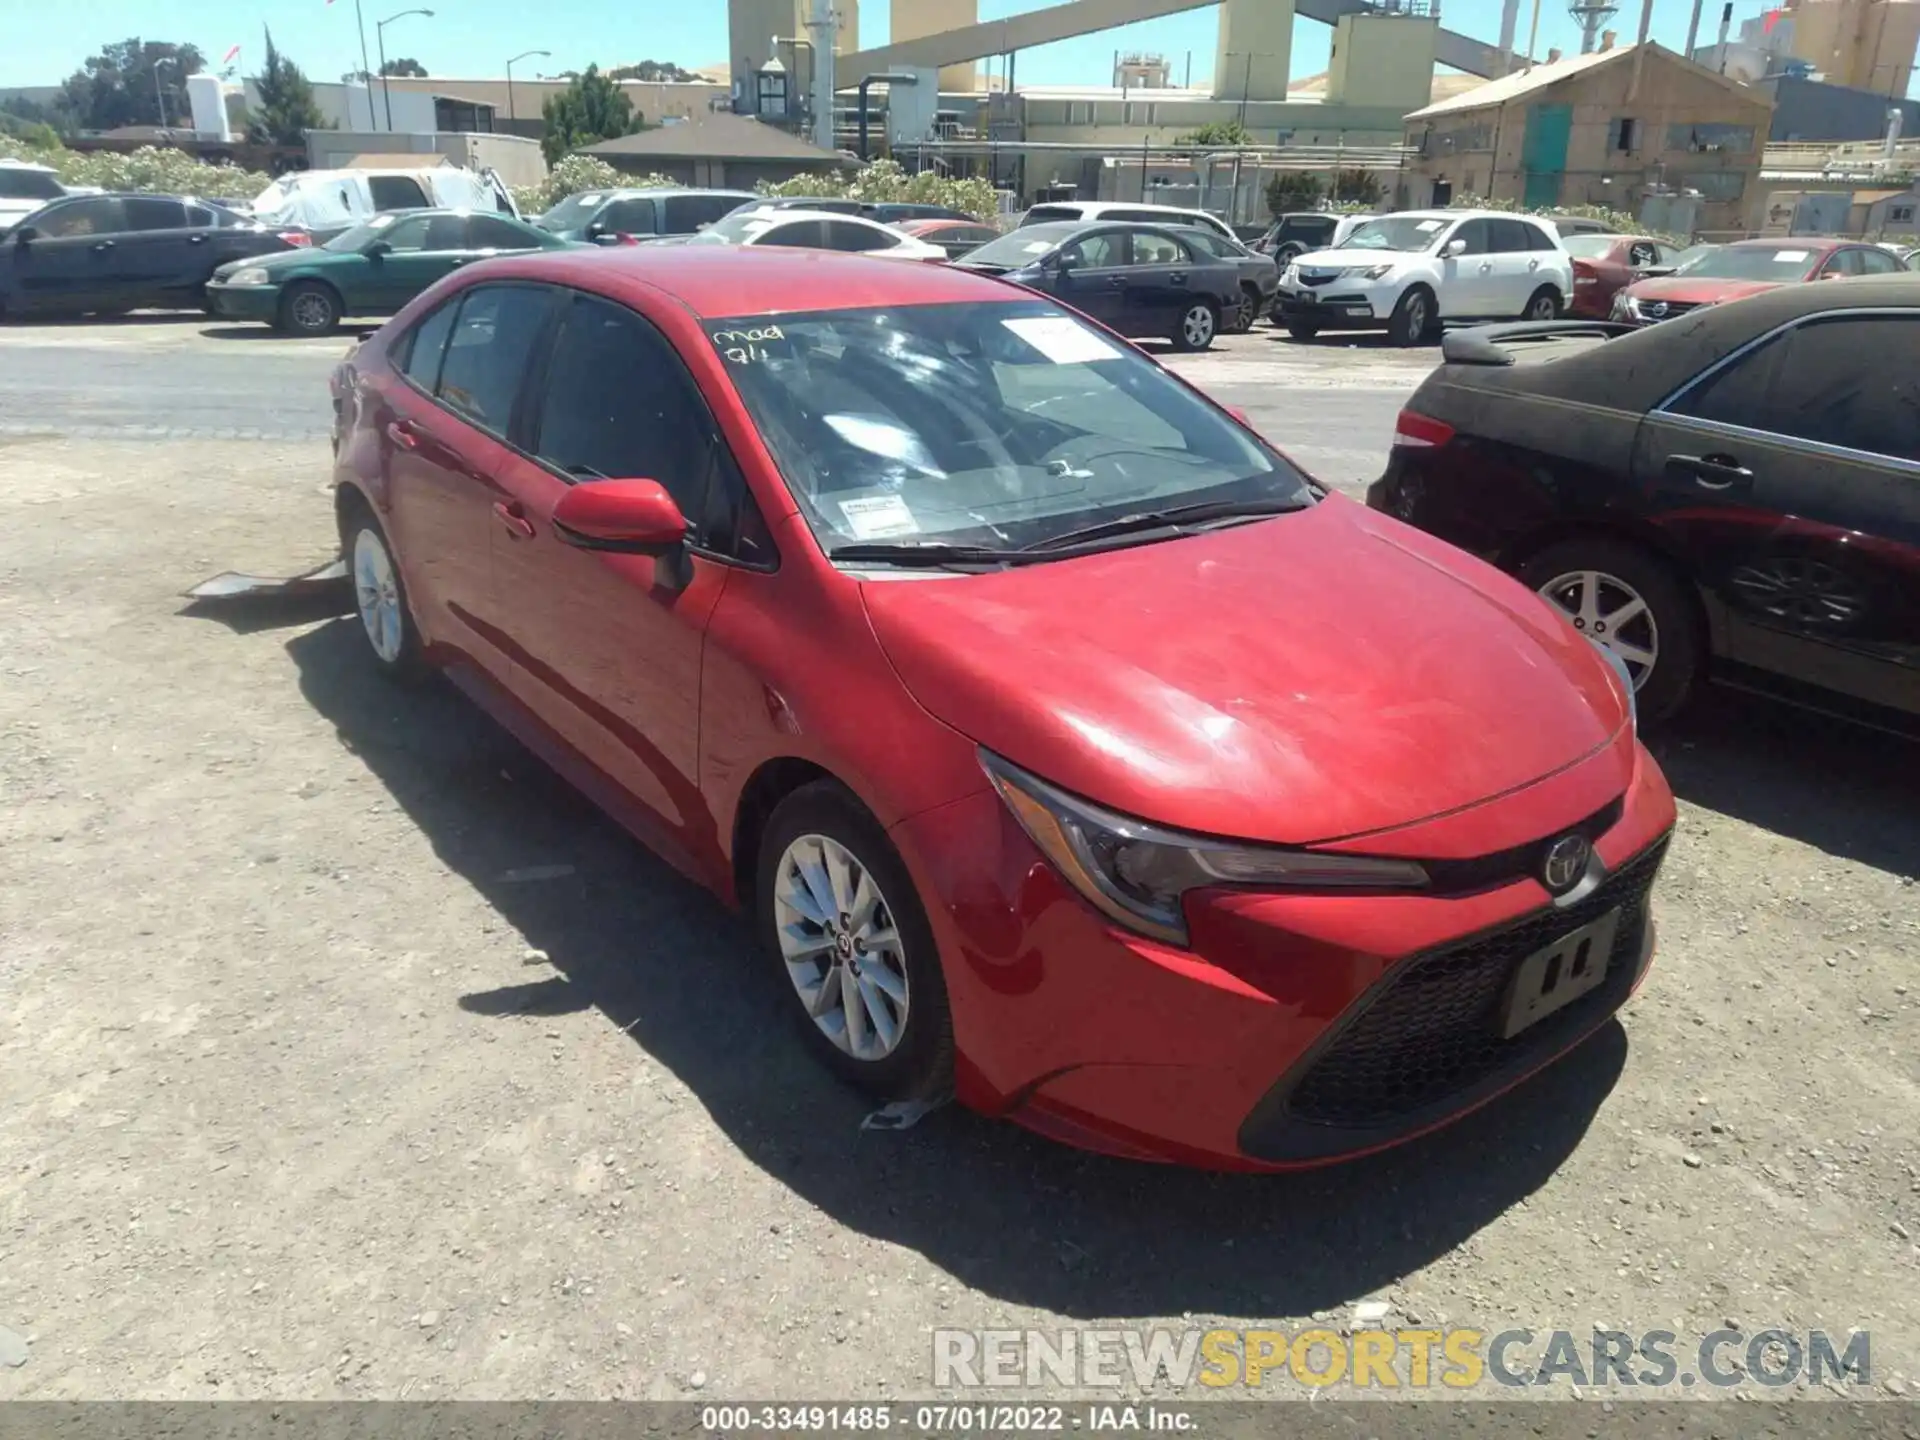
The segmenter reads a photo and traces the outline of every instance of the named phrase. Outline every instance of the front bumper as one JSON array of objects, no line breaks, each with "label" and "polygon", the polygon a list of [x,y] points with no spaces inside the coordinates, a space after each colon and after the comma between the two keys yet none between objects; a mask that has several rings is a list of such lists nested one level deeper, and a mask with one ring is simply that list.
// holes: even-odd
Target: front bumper
[{"label": "front bumper", "polygon": [[[1190,949],[1175,948],[1113,927],[1065,885],[990,791],[903,822],[892,833],[928,905],[943,957],[956,1043],[958,1099],[1068,1143],[1120,1156],[1224,1169],[1279,1170],[1320,1164],[1397,1144],[1479,1108],[1603,1026],[1645,976],[1653,942],[1645,902],[1675,817],[1672,796],[1656,764],[1636,742],[1629,739],[1514,796],[1402,831],[1391,853],[1467,857],[1541,839],[1598,813],[1612,821],[1593,843],[1610,876],[1590,899],[1561,911],[1532,878],[1458,895],[1295,895],[1222,889],[1189,897]],[[1593,904],[1622,911],[1602,985],[1505,1041],[1488,1031],[1512,974],[1527,955],[1584,924]]]},{"label": "front bumper", "polygon": [[210,280],[206,287],[208,303],[213,313],[221,318],[270,322],[276,317],[280,292],[278,286],[233,286]]},{"label": "front bumper", "polygon": [[1384,324],[1391,313],[1391,303],[1381,309],[1376,297],[1365,290],[1336,280],[1321,287],[1279,288],[1272,306],[1272,313],[1283,322],[1312,321],[1322,325],[1351,327]]}]

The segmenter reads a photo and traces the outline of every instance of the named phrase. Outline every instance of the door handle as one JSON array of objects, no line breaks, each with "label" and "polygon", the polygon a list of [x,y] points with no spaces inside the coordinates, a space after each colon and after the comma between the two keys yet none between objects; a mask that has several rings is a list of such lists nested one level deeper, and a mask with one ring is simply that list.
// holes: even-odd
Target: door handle
[{"label": "door handle", "polygon": [[111,240],[103,240],[93,244],[90,249],[95,252],[100,252],[110,250],[115,248],[115,242]]},{"label": "door handle", "polygon": [[1479,269],[1482,274],[1490,273],[1493,267],[1490,261],[1486,261],[1480,265]]},{"label": "door handle", "polygon": [[206,243],[208,237],[203,234],[195,234],[188,237],[188,243],[197,245]]},{"label": "door handle", "polygon": [[1126,281],[1124,276],[1116,275],[1108,278],[1107,283],[1111,288],[1124,288]]},{"label": "door handle", "polygon": [[1673,455],[1668,457],[1666,464],[1669,472],[1687,476],[1698,486],[1713,490],[1726,490],[1750,487],[1755,473],[1732,456],[1721,454],[1711,454],[1702,456]]},{"label": "door handle", "polygon": [[1185,284],[1188,278],[1186,272],[1175,271],[1169,274],[1168,278],[1171,283],[1178,284]]},{"label": "door handle", "polygon": [[1537,271],[1540,265],[1539,259],[1534,259],[1529,262],[1528,267],[1529,271]]},{"label": "door handle", "polygon": [[495,502],[492,507],[493,515],[517,538],[533,538],[536,529],[526,517],[524,508],[519,501],[512,502]]},{"label": "door handle", "polygon": [[418,448],[419,440],[409,422],[397,420],[388,423],[385,428],[385,433],[389,441],[398,447],[410,451]]},{"label": "door handle", "polygon": [[467,257],[463,257],[454,259],[449,262],[451,267],[458,267],[468,263]]}]

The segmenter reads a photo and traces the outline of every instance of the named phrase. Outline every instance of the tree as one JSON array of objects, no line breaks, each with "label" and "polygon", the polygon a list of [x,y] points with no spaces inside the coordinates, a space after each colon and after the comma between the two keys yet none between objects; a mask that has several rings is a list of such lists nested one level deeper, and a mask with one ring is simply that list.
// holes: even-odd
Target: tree
[{"label": "tree", "polygon": [[1247,146],[1255,143],[1251,134],[1243,124],[1237,120],[1209,122],[1195,130],[1176,137],[1175,144],[1208,147]]},{"label": "tree", "polygon": [[415,59],[404,57],[388,60],[383,64],[379,73],[384,76],[426,78],[428,73],[425,67]]},{"label": "tree", "polygon": [[1382,196],[1382,187],[1378,176],[1373,172],[1361,169],[1341,169],[1334,172],[1331,198],[1335,203],[1355,202],[1367,205],[1378,204]]},{"label": "tree", "polygon": [[204,69],[204,59],[196,47],[165,42],[148,42],[135,37],[105,46],[64,82],[63,102],[78,127],[91,130],[110,130],[131,125],[157,125],[162,123],[162,93],[165,98],[165,121],[179,125],[191,113],[185,90],[185,78]]},{"label": "tree", "polygon": [[1312,208],[1321,198],[1323,185],[1318,176],[1310,172],[1284,170],[1275,174],[1267,185],[1265,199],[1270,213],[1276,217],[1289,212]]},{"label": "tree", "polygon": [[645,129],[644,118],[634,111],[630,99],[595,65],[590,65],[585,72],[574,78],[564,92],[546,99],[543,104],[544,135],[540,144],[550,165],[575,150],[594,143]]},{"label": "tree", "polygon": [[60,146],[62,132],[71,129],[73,122],[71,112],[62,104],[49,105],[18,97],[0,98],[0,133],[34,147],[52,149]]},{"label": "tree", "polygon": [[659,81],[683,83],[697,81],[699,77],[671,62],[660,62],[648,59],[633,64],[621,66],[609,71],[608,78],[614,81],[632,80],[652,82]]},{"label": "tree", "polygon": [[298,66],[278,52],[268,30],[265,34],[265,61],[256,81],[259,104],[248,126],[249,139],[260,144],[303,145],[307,130],[327,128],[327,122],[317,106],[312,86]]}]

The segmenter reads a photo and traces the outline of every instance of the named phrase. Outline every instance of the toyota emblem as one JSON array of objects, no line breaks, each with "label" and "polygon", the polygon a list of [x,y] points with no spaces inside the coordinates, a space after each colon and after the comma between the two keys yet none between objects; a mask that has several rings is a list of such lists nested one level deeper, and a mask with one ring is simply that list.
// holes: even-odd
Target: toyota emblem
[{"label": "toyota emblem", "polygon": [[1555,895],[1563,894],[1573,888],[1586,872],[1592,852],[1590,842],[1583,835],[1571,834],[1559,838],[1550,845],[1546,853],[1542,869],[1542,879],[1546,888]]}]

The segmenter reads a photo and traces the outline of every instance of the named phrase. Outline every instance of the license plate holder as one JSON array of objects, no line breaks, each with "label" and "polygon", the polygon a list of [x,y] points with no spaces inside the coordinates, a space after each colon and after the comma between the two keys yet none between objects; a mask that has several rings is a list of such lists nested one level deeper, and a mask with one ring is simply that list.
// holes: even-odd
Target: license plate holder
[{"label": "license plate holder", "polygon": [[1593,990],[1604,982],[1620,918],[1618,907],[1526,957],[1517,968],[1508,987],[1501,1011],[1500,1032],[1503,1039],[1508,1039]]}]

